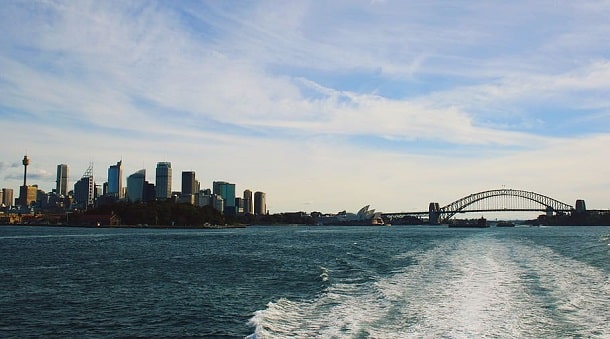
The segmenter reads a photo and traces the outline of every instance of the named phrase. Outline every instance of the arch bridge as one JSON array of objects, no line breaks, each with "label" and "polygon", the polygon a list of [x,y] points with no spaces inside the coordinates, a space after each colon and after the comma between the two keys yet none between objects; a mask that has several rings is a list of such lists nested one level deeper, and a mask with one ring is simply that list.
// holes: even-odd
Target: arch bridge
[{"label": "arch bridge", "polygon": [[529,191],[502,188],[475,193],[461,198],[447,205],[442,207],[437,203],[430,203],[428,212],[430,223],[444,223],[458,213],[475,212],[527,211],[542,211],[548,214],[566,212],[572,212],[575,208],[570,205],[541,194]]}]

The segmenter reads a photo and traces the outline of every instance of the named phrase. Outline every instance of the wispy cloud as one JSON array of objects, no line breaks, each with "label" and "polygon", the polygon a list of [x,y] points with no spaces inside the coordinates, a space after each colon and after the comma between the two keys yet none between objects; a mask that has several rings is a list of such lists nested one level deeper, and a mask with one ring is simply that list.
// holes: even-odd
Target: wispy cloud
[{"label": "wispy cloud", "polygon": [[[18,184],[17,174],[7,165],[28,151],[33,153],[32,173],[48,173],[37,177],[51,187],[53,166],[61,162],[71,163],[74,180],[94,160],[99,178],[104,178],[107,166],[124,157],[128,171],[153,166],[156,161],[172,160],[177,170],[197,169],[207,181],[224,178],[270,191],[278,209],[297,208],[304,200],[328,209],[349,207],[342,204],[378,203],[377,209],[395,208],[394,199],[407,199],[399,192],[376,195],[380,184],[385,193],[392,189],[390,182],[404,181],[402,189],[422,193],[427,189],[440,190],[461,180],[476,187],[473,177],[486,184],[508,180],[534,186],[536,177],[570,183],[570,176],[587,167],[570,163],[573,159],[585,163],[608,152],[595,146],[607,142],[610,108],[605,94],[610,90],[609,3],[600,1],[515,3],[346,1],[282,3],[272,2],[114,2],[9,1],[0,8],[0,118],[6,131],[3,136],[18,145],[3,153],[0,173],[9,186]],[[316,189],[324,185],[344,192],[321,203]],[[409,177],[436,177],[431,187],[422,180],[402,180],[406,172]],[[506,168],[534,179],[513,180]],[[576,155],[563,151],[572,144],[581,145]],[[291,185],[302,193],[296,197],[284,189]],[[568,167],[572,170],[552,171],[553,166]],[[373,197],[358,198],[365,191]]]}]

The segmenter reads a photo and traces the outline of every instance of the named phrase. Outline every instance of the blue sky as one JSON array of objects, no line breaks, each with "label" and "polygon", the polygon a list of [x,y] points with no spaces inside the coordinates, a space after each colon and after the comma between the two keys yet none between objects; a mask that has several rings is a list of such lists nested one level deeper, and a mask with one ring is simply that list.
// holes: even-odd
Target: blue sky
[{"label": "blue sky", "polygon": [[425,210],[431,200],[443,205],[471,193],[503,186],[539,192],[572,204],[581,197],[593,208],[610,208],[610,172],[608,168],[610,127],[610,1],[519,1],[501,2],[443,1],[47,1],[5,1],[0,9],[0,118],[5,146],[0,153],[0,186],[18,189],[22,169],[19,162],[26,151],[31,159],[30,182],[49,192],[54,186],[56,164],[67,163],[74,183],[92,161],[98,183],[106,180],[107,167],[123,158],[126,176],[144,167],[151,182],[157,161],[172,161],[175,191],[179,189],[181,170],[194,170],[205,188],[215,180],[234,181],[238,188],[267,191],[270,211],[355,211],[367,204],[381,211]]}]

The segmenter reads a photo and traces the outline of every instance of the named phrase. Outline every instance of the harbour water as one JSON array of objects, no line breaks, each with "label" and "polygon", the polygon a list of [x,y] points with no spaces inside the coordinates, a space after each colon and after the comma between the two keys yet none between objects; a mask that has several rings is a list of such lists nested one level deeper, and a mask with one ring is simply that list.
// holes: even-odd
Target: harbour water
[{"label": "harbour water", "polygon": [[1,226],[0,233],[0,337],[139,337],[332,338],[463,338],[496,337],[509,338],[610,337],[610,227],[529,227],[474,229],[451,229],[441,226],[345,227],[315,227],[293,226],[211,230],[122,229]]}]

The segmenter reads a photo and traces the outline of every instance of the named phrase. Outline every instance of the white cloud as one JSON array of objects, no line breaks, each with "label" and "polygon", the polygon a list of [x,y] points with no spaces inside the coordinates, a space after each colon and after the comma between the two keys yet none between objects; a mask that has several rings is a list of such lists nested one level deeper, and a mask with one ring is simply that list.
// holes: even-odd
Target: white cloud
[{"label": "white cloud", "polygon": [[[608,176],[603,167],[591,165],[604,151],[608,135],[575,131],[576,138],[537,132],[549,124],[547,117],[528,111],[532,107],[561,107],[569,111],[569,119],[607,123],[610,111],[604,94],[610,89],[610,68],[607,56],[608,27],[595,12],[607,13],[608,8],[587,8],[593,4],[554,6],[550,2],[509,4],[370,2],[257,3],[235,8],[232,4],[202,3],[175,7],[167,3],[81,2],[10,3],[0,10],[0,43],[0,118],[8,127],[2,136],[18,145],[2,154],[4,164],[20,160],[24,152],[31,153],[32,169],[47,188],[53,187],[53,171],[57,163],[69,163],[73,180],[94,160],[97,177],[105,178],[107,167],[122,158],[126,166],[125,175],[145,167],[151,181],[156,161],[172,161],[178,186],[180,170],[196,170],[201,181],[224,180],[238,182],[239,188],[268,191],[272,211],[300,209],[304,206],[329,212],[372,204],[376,209],[388,211],[427,206],[428,201],[448,202],[459,194],[503,186],[534,190],[568,200],[581,191],[607,203],[599,180]],[[408,95],[387,95],[385,90],[358,91],[354,81],[413,87]],[[17,186],[20,168],[0,166],[0,184]],[[559,57],[562,49],[574,59]],[[574,19],[566,25],[559,24],[566,17]]]}]

